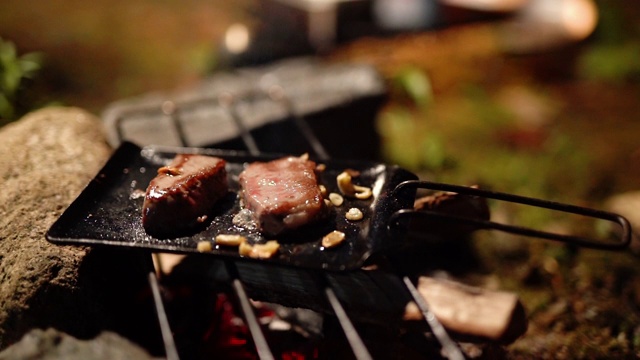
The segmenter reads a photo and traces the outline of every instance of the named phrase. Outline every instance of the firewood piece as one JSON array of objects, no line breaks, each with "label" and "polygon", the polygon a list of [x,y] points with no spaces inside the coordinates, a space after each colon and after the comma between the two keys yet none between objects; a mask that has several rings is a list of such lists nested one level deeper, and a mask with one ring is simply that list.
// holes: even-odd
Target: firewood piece
[{"label": "firewood piece", "polygon": [[[490,211],[485,198],[470,196],[447,192],[441,192],[432,195],[426,196],[416,199],[414,205],[414,209],[418,211],[432,211],[444,214],[461,217],[479,220],[490,220]],[[424,221],[422,218],[421,221],[412,222],[410,226],[413,233],[424,233],[439,234],[447,237],[465,235],[478,229],[472,225],[460,224],[452,227],[450,223],[444,223],[437,221]],[[475,185],[471,187],[478,188]]]},{"label": "firewood piece", "polygon": [[[525,312],[519,299],[515,294],[478,288],[447,280],[436,279],[429,277],[420,277],[418,284],[418,290],[428,303],[433,313],[446,328],[458,335],[474,338],[483,338],[502,343],[510,343],[526,332],[527,324]],[[406,307],[404,316],[406,320],[422,320],[422,315],[415,302],[409,302]]]}]

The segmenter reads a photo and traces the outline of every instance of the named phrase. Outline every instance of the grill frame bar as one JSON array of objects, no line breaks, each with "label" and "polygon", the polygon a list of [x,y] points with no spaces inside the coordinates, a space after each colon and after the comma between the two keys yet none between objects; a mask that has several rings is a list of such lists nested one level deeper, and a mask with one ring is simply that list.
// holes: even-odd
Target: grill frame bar
[{"label": "grill frame bar", "polygon": [[[326,298],[338,320],[348,341],[354,354],[358,360],[372,360],[372,357],[336,295],[334,291],[329,284],[325,274],[320,280],[323,284],[323,291]],[[289,117],[293,121],[307,141],[318,152],[317,154],[321,160],[328,160],[329,156],[322,145],[310,130],[311,129],[301,124],[306,124],[301,116],[294,113],[290,101],[284,101],[293,116]],[[236,111],[230,111],[241,135],[244,142],[251,155],[257,156],[261,153],[257,146],[254,138],[245,126],[242,119]],[[277,97],[271,96],[272,100],[277,101],[286,99],[280,87],[274,85],[269,93],[271,95],[279,93]],[[251,332],[252,336],[257,336],[259,341],[261,332],[254,333],[253,329]],[[234,284],[242,287],[242,283],[238,280],[234,278]],[[246,317],[249,309],[242,309]]]},{"label": "grill frame bar", "polygon": [[[575,206],[521,197],[515,195],[493,192],[454,185],[431,183],[426,185],[413,182],[396,187],[398,191],[415,186],[444,191],[454,191],[461,194],[492,198],[589,216],[612,221],[622,227],[621,242],[613,245],[594,245],[591,241],[575,236],[556,236],[530,229],[517,227],[509,228],[501,224],[486,222],[473,222],[481,228],[495,229],[524,235],[562,241],[585,247],[609,250],[619,250],[627,247],[630,241],[631,233],[628,221],[619,215]],[[301,114],[297,112],[293,103],[287,98],[283,88],[273,84],[269,89],[252,92],[249,96],[264,96],[278,103],[287,109],[289,115],[286,120],[295,126],[320,160],[329,160],[330,156],[315,135]],[[233,288],[254,341],[260,359],[274,359],[258,322],[243,284],[237,276],[237,270],[232,260],[226,260],[226,264],[232,277]],[[424,316],[425,321],[450,359],[464,359],[464,355],[431,311],[424,298],[418,293],[409,277],[398,274],[404,283],[406,289],[418,306]],[[323,277],[318,280],[326,285],[324,293],[338,320],[357,359],[372,359],[371,355],[356,330],[330,285],[329,278]],[[251,155],[260,155],[261,152],[251,132],[244,122],[242,115],[237,111],[238,97],[229,94],[217,98],[196,100],[197,102],[216,101],[218,105],[225,109],[239,131],[240,138]],[[165,101],[160,109],[150,107],[136,111],[158,112],[169,117],[179,137],[182,146],[190,146],[181,125],[180,116],[180,107],[169,101]],[[432,212],[427,212],[421,216],[431,215],[451,221],[465,221],[470,220]],[[162,320],[162,315],[159,311],[158,315],[163,334],[170,333],[168,322]],[[126,117],[119,117],[116,123],[119,139],[123,141],[123,133],[120,128]],[[175,346],[170,339],[164,339],[167,354],[175,350]],[[415,216],[415,212],[399,212],[393,222],[404,216]],[[161,297],[153,297],[157,308],[163,308]],[[150,277],[150,285],[154,280]]]},{"label": "grill frame bar", "polygon": [[[275,359],[256,316],[245,288],[238,276],[237,269],[232,260],[225,260],[234,293],[253,340],[259,358],[265,360]],[[369,360],[373,358],[349,317],[332,287],[326,274],[319,274],[318,280],[323,286],[323,293],[339,323],[355,357],[360,360]],[[295,108],[284,92],[283,88],[278,85],[272,85],[263,95],[285,107],[289,115],[286,119],[297,129],[311,147],[316,156],[323,161],[329,160],[330,156],[322,144],[315,135],[304,118]],[[464,359],[462,352],[449,336],[447,332],[430,310],[425,299],[420,296],[418,292],[407,285],[406,289],[419,307],[430,329],[437,329],[436,337],[451,360],[456,360]],[[241,138],[250,155],[257,156],[262,154],[254,138],[237,109],[238,100],[228,93],[215,100],[217,104],[226,110],[239,132]],[[179,360],[174,341],[166,335],[172,333],[164,311],[163,299],[158,291],[158,296],[152,297],[158,311],[158,320],[163,336],[163,341],[168,359],[173,360]],[[189,146],[180,121],[180,107],[169,101],[165,101],[160,109],[147,108],[139,111],[159,111],[170,118],[175,130],[179,135],[179,141],[184,148]],[[116,120],[116,125],[119,141],[124,141],[122,127],[125,117],[121,117]],[[157,278],[154,271],[149,276],[149,282],[151,287],[157,286]],[[412,285],[408,277],[404,277],[402,281],[408,281]],[[260,91],[251,95],[260,95]]]}]

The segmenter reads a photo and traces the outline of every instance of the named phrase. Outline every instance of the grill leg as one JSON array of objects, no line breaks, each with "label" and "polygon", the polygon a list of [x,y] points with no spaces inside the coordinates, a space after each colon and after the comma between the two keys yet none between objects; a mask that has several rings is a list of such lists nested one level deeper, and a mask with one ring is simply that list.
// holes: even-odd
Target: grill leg
[{"label": "grill leg", "polygon": [[232,286],[236,295],[248,327],[254,342],[259,358],[263,360],[269,360],[274,358],[263,332],[252,307],[243,284],[239,279],[237,269],[232,262],[225,262],[227,269],[232,280]]},{"label": "grill leg", "polygon": [[165,349],[167,360],[179,360],[178,354],[172,333],[165,310],[155,270],[148,273],[148,279],[159,323]]}]

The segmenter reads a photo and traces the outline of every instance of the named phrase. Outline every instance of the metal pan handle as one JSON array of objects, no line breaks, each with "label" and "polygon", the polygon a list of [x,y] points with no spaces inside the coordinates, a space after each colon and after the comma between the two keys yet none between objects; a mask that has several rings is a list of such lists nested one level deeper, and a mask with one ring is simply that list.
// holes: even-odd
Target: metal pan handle
[{"label": "metal pan handle", "polygon": [[390,217],[388,227],[391,232],[400,228],[409,218],[427,217],[431,220],[436,220],[448,222],[462,223],[473,226],[478,229],[493,229],[515,234],[563,242],[587,248],[606,250],[618,250],[626,248],[631,240],[632,231],[628,220],[622,216],[614,213],[561,203],[539,199],[463,186],[415,180],[399,183],[393,191],[393,196],[399,196],[401,192],[410,190],[414,192],[417,188],[451,192],[464,195],[487,198],[569,213],[610,221],[617,224],[621,227],[620,239],[616,242],[600,242],[596,240],[580,236],[560,234],[523,227],[499,223],[491,221],[459,216],[432,211],[405,209],[397,211]]}]

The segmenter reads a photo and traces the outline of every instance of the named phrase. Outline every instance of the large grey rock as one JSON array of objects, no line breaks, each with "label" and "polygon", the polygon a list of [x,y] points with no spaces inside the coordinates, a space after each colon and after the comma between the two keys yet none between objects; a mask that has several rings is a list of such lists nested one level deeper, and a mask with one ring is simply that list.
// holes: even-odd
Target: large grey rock
[{"label": "large grey rock", "polygon": [[0,353],[0,360],[84,360],[88,359],[99,360],[148,360],[153,358],[147,352],[129,341],[112,332],[104,332],[92,340],[80,340],[51,328],[46,330],[34,329],[27,334],[17,343],[1,352]]},{"label": "large grey rock", "polygon": [[[35,327],[55,327],[76,336],[85,337],[93,336],[104,327],[113,325],[118,305],[109,295],[119,288],[130,289],[133,277],[105,268],[114,258],[109,252],[79,247],[54,245],[45,240],[46,231],[104,164],[112,151],[101,130],[101,121],[90,113],[76,108],[49,108],[32,113],[0,130],[0,189],[0,348],[4,348],[20,339],[26,332]],[[129,254],[118,259],[118,270],[136,262]],[[133,267],[129,270],[133,273],[137,270]]]}]

